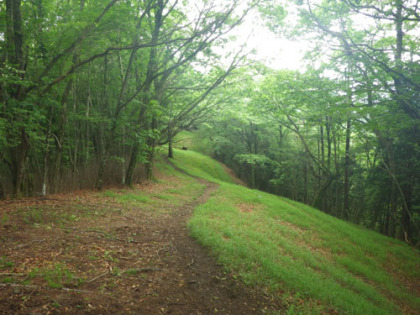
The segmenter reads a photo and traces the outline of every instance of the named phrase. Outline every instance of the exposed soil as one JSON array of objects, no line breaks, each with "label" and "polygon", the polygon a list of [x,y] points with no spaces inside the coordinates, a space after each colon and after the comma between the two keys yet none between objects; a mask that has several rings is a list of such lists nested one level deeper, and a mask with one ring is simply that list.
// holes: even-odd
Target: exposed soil
[{"label": "exposed soil", "polygon": [[148,183],[136,186],[133,192],[140,190],[154,202],[142,204],[122,203],[99,193],[86,191],[65,195],[55,195],[45,199],[29,199],[18,201],[4,201],[0,203],[0,314],[215,314],[263,314],[281,310],[281,305],[262,290],[245,286],[232,274],[226,273],[206,249],[197,244],[189,235],[186,224],[196,206],[205,202],[218,186],[202,181],[195,184],[197,192],[195,198],[183,198],[177,195],[177,202],[173,205],[161,196],[185,184],[177,177],[166,177],[159,183]]}]

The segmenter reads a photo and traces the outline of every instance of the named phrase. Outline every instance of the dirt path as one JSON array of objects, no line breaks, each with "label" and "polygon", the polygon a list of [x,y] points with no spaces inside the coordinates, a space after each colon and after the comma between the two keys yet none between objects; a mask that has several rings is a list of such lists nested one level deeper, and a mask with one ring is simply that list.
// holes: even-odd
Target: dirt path
[{"label": "dirt path", "polygon": [[86,192],[76,195],[65,195],[42,201],[30,200],[23,204],[6,202],[0,204],[0,236],[0,314],[221,314],[263,314],[280,307],[261,291],[244,286],[230,274],[226,274],[204,248],[199,245],[189,236],[186,224],[196,206],[205,202],[218,187],[214,184],[202,181],[185,186],[195,190],[195,198],[187,199],[175,206],[170,202],[166,202],[164,193],[186,184],[170,179],[164,184],[152,184],[137,188],[153,197],[153,201],[140,208],[131,204],[122,206],[111,199],[92,192]]},{"label": "dirt path", "polygon": [[188,234],[186,223],[190,217],[193,210],[198,204],[205,203],[217,186],[206,182],[206,189],[199,199],[179,209],[174,214],[168,221],[163,223],[166,228],[159,235],[170,244],[165,255],[161,255],[161,261],[167,271],[157,288],[158,297],[149,300],[142,311],[156,314],[160,311],[169,314],[211,314],[215,313],[228,314],[255,314],[272,307],[267,298],[245,288],[237,281],[223,273],[222,269],[203,247],[197,244]]}]

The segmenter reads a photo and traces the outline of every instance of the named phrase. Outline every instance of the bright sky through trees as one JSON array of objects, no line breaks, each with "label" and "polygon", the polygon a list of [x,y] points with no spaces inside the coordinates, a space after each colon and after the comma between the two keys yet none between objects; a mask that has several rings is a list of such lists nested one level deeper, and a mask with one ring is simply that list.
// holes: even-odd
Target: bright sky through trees
[{"label": "bright sky through trees", "polygon": [[297,70],[303,68],[303,58],[305,46],[304,43],[281,38],[277,35],[273,33],[267,28],[255,23],[255,20],[248,19],[236,29],[239,42],[246,41],[248,49],[255,50],[255,59],[261,60],[266,65],[274,69],[284,69]]},{"label": "bright sky through trees", "polygon": [[251,11],[242,24],[233,30],[232,34],[238,38],[233,45],[245,43],[248,51],[254,51],[255,53],[253,58],[262,62],[271,68],[276,69],[285,69],[296,70],[304,68],[303,56],[304,56],[306,44],[304,42],[291,40],[274,33],[268,29],[264,22],[257,12]]}]

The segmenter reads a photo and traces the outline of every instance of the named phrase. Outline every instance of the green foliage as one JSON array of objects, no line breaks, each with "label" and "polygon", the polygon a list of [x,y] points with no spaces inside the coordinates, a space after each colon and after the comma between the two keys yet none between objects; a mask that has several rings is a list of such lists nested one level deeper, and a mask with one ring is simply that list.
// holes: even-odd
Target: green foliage
[{"label": "green foliage", "polygon": [[0,259],[0,269],[12,269],[14,265],[14,262],[10,261],[6,256],[1,256]]},{"label": "green foliage", "polygon": [[[131,186],[138,164],[146,164],[150,173],[155,149],[159,143],[167,143],[169,137],[196,126],[207,118],[220,104],[219,94],[214,92],[242,60],[238,57],[230,57],[231,65],[227,67],[214,52],[211,46],[222,44],[226,33],[241,20],[243,8],[236,2],[219,7],[205,1],[202,6],[194,8],[201,12],[190,14],[191,3],[139,2],[134,6],[129,2],[97,0],[77,4],[72,2],[56,2],[48,0],[40,2],[22,2],[16,14],[9,14],[9,1],[1,13],[0,34],[4,35],[0,43],[1,65],[0,86],[0,182],[2,194],[19,196],[39,193],[43,187],[53,190],[66,190],[96,186],[100,189],[104,182],[122,181]],[[73,175],[71,181],[64,179],[70,171]],[[73,188],[64,188],[67,184]]]},{"label": "green foliage", "polygon": [[27,224],[33,225],[34,224],[40,224],[44,222],[44,210],[41,208],[34,207],[31,207],[20,210],[22,214],[22,220]]},{"label": "green foliage", "polygon": [[[325,64],[317,70],[311,68],[304,73],[289,71],[266,71],[263,76],[251,83],[245,80],[247,93],[240,98],[242,91],[234,91],[240,104],[225,110],[225,115],[204,126],[195,133],[202,143],[210,141],[212,150],[210,154],[229,166],[250,186],[310,204],[328,213],[374,229],[388,235],[402,239],[407,235],[414,245],[419,241],[418,198],[414,197],[420,189],[417,179],[420,173],[417,166],[418,154],[418,127],[413,90],[397,95],[372,82],[389,82],[392,78],[378,70],[375,74],[365,60],[358,60],[358,66],[345,58],[346,70],[335,63]],[[411,104],[414,111],[408,112],[401,107],[401,99]],[[347,14],[341,3],[335,3],[338,14]],[[326,19],[332,22],[337,18],[323,8]],[[400,206],[392,206],[391,195]],[[355,31],[352,35],[360,41],[360,34]],[[335,79],[329,78],[333,75],[325,70],[334,71]],[[415,172],[406,172],[414,166]],[[403,231],[398,231],[397,226],[402,226]],[[391,214],[388,207],[394,207]],[[398,193],[397,185],[402,188]]]},{"label": "green foliage", "polygon": [[40,269],[36,268],[30,273],[30,278],[39,277],[43,278],[51,288],[62,288],[69,285],[77,286],[83,283],[83,279],[76,278],[71,270],[67,269],[64,265],[58,263],[49,267],[41,268]]},{"label": "green foliage", "polygon": [[119,193],[118,193],[114,191],[106,191],[102,193],[101,194],[106,197],[115,199],[117,201],[123,204],[136,203],[134,204],[141,203],[145,203],[150,202],[150,198],[147,196],[142,195],[140,192],[134,193],[130,193],[129,190],[125,190]]},{"label": "green foliage", "polygon": [[0,219],[0,225],[3,226],[8,222],[10,218],[7,214],[3,214]]},{"label": "green foliage", "polygon": [[258,8],[261,13],[264,17],[267,25],[271,30],[275,32],[279,32],[281,29],[283,25],[283,20],[286,16],[287,15],[287,11],[275,1],[263,1],[265,2],[261,2]]},{"label": "green foliage", "polygon": [[2,283],[6,284],[9,283],[13,283],[14,281],[14,279],[10,277],[5,277],[2,279]]},{"label": "green foliage", "polygon": [[253,154],[237,154],[239,155],[235,155],[234,159],[236,159],[239,163],[243,164],[245,163],[246,164],[258,166],[265,167],[265,166],[273,163],[274,162],[267,157],[263,155]]},{"label": "green foliage", "polygon": [[202,136],[199,132],[183,131],[176,136],[174,140],[174,147],[178,149],[183,149],[181,148],[186,147],[190,150],[206,155],[211,155],[212,153],[211,147],[213,143],[209,139]]}]

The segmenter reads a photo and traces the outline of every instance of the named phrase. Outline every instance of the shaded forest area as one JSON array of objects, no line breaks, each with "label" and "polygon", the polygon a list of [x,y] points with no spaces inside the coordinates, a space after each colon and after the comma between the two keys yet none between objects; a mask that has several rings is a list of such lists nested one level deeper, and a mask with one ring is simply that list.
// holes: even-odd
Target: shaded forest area
[{"label": "shaded forest area", "polygon": [[[414,0],[308,1],[199,1],[155,0],[121,1],[114,0],[44,1],[5,0],[0,3],[0,198],[11,198],[90,188],[119,183],[129,186],[143,178],[151,178],[156,147],[167,144],[172,157],[173,138],[182,131],[200,128],[196,134],[208,152],[233,168],[251,186],[312,205],[331,215],[359,224],[414,245],[420,245],[420,127],[419,2]],[[273,70],[239,52],[217,49],[229,43],[228,33],[242,23],[251,10],[258,13],[273,33],[307,41],[307,69],[299,71]]]},{"label": "shaded forest area", "polygon": [[236,53],[222,63],[210,48],[224,40],[224,35],[241,22],[250,7],[237,10],[240,1],[232,1],[221,6],[210,2],[192,3],[164,0],[125,1],[110,0],[46,1],[6,0],[0,3],[1,92],[0,97],[0,197],[19,197],[97,187],[101,189],[104,185],[119,183],[130,185],[142,178],[151,176],[152,165],[156,146],[172,142],[172,138],[181,130],[190,128],[203,120],[218,103],[211,94],[238,65],[243,59]]}]

